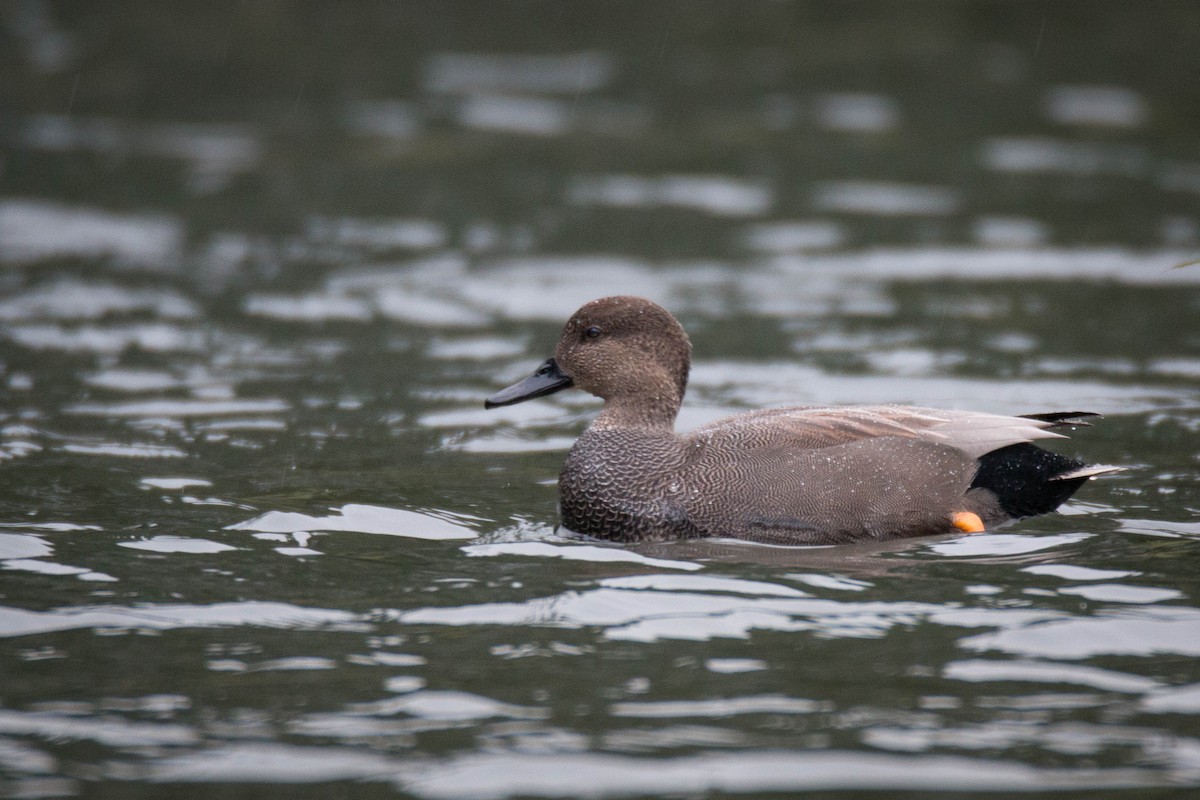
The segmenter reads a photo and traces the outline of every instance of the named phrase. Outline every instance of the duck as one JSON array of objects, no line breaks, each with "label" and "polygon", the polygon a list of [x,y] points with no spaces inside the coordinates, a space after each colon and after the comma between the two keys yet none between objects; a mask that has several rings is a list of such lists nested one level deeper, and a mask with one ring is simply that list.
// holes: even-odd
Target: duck
[{"label": "duck", "polygon": [[1089,480],[1120,468],[1092,464],[1036,446],[1035,441],[1065,437],[1061,429],[1087,424],[1092,412],[1062,411],[1018,416],[898,405],[800,406],[755,410],[727,417],[680,434],[674,428],[688,382],[692,348],[684,328],[666,308],[641,297],[613,296],[587,302],[568,319],[552,355],[529,376],[485,399],[485,409],[505,406],[575,388],[602,399],[603,408],[570,448],[558,481],[561,527],[577,534],[624,543],[720,538],[778,545],[826,545],[952,533],[979,533],[1013,520],[1053,512]]}]

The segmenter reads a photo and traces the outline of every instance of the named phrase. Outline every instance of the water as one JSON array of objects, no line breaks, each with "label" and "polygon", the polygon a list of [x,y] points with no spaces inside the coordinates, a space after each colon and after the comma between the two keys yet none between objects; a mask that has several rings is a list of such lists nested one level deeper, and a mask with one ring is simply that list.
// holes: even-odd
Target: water
[{"label": "water", "polygon": [[[630,6],[178,6],[128,9],[17,2],[0,5],[0,567],[0,797],[391,797],[444,798],[697,796],[1184,796],[1200,788],[1200,490],[1200,267],[1178,267],[1200,256],[1200,103],[1193,89],[1200,50],[1192,3],[1163,3],[1149,10],[1084,3]],[[555,534],[555,479],[565,451],[598,404],[572,392],[485,413],[481,400],[549,355],[561,323],[580,302],[614,292],[649,295],[680,315],[697,354],[682,428],[745,409],[793,403],[907,402],[1009,413],[1081,408],[1106,414],[1061,449],[1128,470],[1088,485],[1059,513],[986,534],[834,548],[775,548],[720,541],[621,548]]]}]

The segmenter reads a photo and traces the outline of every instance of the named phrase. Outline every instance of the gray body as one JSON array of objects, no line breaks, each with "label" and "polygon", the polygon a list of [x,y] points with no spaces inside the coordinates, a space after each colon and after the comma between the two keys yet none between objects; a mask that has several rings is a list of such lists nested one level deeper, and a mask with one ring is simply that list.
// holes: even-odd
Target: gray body
[{"label": "gray body", "polygon": [[567,323],[554,354],[533,376],[491,397],[487,406],[503,405],[577,386],[606,400],[602,412],[571,448],[559,481],[561,523],[570,531],[618,541],[648,541],[717,536],[780,544],[827,544],[952,532],[961,514],[973,515],[987,529],[1013,518],[1052,511],[1089,478],[1115,469],[1091,466],[1032,446],[1034,440],[1063,437],[1054,431],[1088,414],[1073,411],[1023,417],[900,406],[783,408],[739,414],[681,435],[672,430],[686,388],[691,346],[680,324],[662,308],[641,298],[609,297],[584,305]]},{"label": "gray body", "polygon": [[1023,418],[906,407],[779,408],[724,419],[685,435],[626,427],[592,426],[573,445],[559,479],[562,524],[571,531],[604,538],[639,541],[718,536],[781,544],[830,544],[869,539],[876,540],[954,531],[950,513],[969,510],[990,528],[1009,519],[992,490],[970,487],[978,466],[976,452],[1060,434],[1047,431],[1048,423]]}]

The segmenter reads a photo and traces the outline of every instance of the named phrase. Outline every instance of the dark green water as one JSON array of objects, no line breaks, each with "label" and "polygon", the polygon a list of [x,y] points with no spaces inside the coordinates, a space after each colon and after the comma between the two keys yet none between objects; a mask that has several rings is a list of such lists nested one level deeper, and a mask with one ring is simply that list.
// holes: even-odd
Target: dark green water
[{"label": "dark green water", "polygon": [[[0,797],[999,797],[1183,797],[1200,790],[1200,266],[1174,268],[1200,257],[1200,10],[1184,1],[1156,3],[320,4],[0,3]],[[678,313],[697,356],[681,427],[745,409],[799,403],[905,402],[1010,413],[1080,408],[1106,415],[1059,449],[1128,470],[1088,485],[1060,513],[981,535],[829,549],[787,549],[715,541],[625,549],[555,535],[555,478],[566,449],[598,406],[577,393],[485,413],[481,399],[549,356],[562,321],[583,301],[614,292],[647,295]]]}]

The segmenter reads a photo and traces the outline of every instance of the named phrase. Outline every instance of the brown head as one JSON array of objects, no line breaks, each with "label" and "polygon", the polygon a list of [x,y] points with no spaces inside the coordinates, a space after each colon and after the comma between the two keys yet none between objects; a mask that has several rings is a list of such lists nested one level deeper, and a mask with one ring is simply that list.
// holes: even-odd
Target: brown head
[{"label": "brown head", "polygon": [[613,296],[586,303],[566,323],[552,359],[546,362],[534,375],[488,399],[487,407],[505,405],[540,396],[574,385],[607,401],[600,423],[671,427],[686,389],[690,360],[691,346],[685,331],[670,313],[651,301],[631,296]]}]

